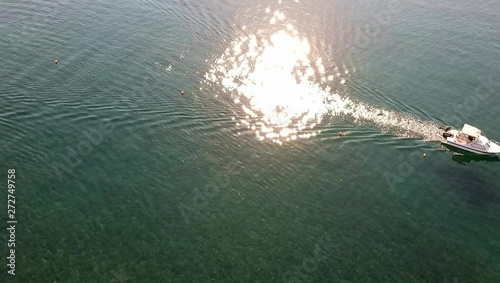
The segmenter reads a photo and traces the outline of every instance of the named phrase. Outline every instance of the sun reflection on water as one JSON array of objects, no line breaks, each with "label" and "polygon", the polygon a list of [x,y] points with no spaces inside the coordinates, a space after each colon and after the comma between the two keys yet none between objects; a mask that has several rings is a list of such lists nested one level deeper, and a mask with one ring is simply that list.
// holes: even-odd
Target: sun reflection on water
[{"label": "sun reflection on water", "polygon": [[269,7],[264,12],[271,17],[269,22],[275,31],[267,35],[260,30],[251,34],[247,25],[242,28],[242,35],[232,41],[224,53],[214,61],[210,69],[205,75],[205,80],[221,85],[224,92],[231,96],[232,101],[239,109],[233,118],[241,132],[250,132],[261,140],[269,140],[280,144],[287,141],[316,136],[320,131],[315,129],[325,116],[349,115],[355,122],[373,124],[384,132],[391,132],[401,137],[422,137],[426,140],[435,140],[439,134],[439,130],[434,122],[420,120],[410,115],[380,108],[350,98],[333,90],[345,84],[351,73],[344,67],[324,65],[324,59],[317,54],[313,54],[310,41],[291,24],[284,13],[278,10],[272,12]]},{"label": "sun reflection on water", "polygon": [[[258,33],[254,34],[246,34],[233,41],[230,46],[225,52],[215,63],[206,75],[206,79],[215,82],[219,82],[225,90],[233,95],[234,103],[240,105],[245,118],[240,120],[239,124],[246,127],[254,132],[257,138],[261,140],[268,139],[278,143],[286,141],[314,136],[318,133],[314,128],[329,110],[325,103],[335,101],[343,103],[342,99],[336,94],[331,94],[331,87],[321,87],[316,81],[318,76],[324,78],[320,81],[344,83],[344,79],[339,74],[327,74],[322,58],[311,61],[311,47],[308,39],[300,34],[290,23],[280,23],[284,27],[267,36]],[[284,22],[287,18],[281,11],[274,11],[270,23]]]}]

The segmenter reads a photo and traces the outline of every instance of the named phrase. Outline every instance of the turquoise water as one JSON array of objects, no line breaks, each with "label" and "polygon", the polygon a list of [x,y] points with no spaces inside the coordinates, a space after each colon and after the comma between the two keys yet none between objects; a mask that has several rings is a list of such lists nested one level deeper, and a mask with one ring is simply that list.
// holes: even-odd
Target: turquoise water
[{"label": "turquoise water", "polygon": [[[2,0],[0,12],[0,135],[0,183],[7,183],[7,168],[16,169],[16,277],[7,274],[4,256],[1,282],[500,282],[500,194],[498,159],[483,159],[455,154],[439,144],[440,125],[469,123],[482,129],[490,138],[500,140],[500,124],[497,118],[500,88],[500,4],[494,1],[368,1],[364,0],[188,1],[22,1]],[[3,252],[7,257],[7,235],[2,228]],[[7,199],[7,184],[0,198]]]}]

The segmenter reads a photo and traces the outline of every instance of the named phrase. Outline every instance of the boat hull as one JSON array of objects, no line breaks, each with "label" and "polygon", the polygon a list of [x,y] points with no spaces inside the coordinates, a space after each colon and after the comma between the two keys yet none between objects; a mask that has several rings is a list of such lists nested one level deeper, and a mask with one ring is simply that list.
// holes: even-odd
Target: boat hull
[{"label": "boat hull", "polygon": [[447,141],[442,141],[442,144],[450,148],[451,149],[456,151],[457,149],[461,151],[466,153],[479,155],[490,156],[496,156],[499,154],[495,152],[488,152],[475,149],[474,149],[470,147],[463,146],[459,144]]}]

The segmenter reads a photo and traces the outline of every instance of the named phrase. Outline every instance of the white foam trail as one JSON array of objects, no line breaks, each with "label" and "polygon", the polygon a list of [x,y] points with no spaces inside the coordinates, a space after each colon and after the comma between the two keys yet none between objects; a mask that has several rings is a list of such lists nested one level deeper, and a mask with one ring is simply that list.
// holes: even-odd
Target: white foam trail
[{"label": "white foam trail", "polygon": [[231,95],[235,104],[240,105],[241,113],[236,113],[239,118],[238,126],[255,132],[256,137],[261,140],[268,139],[280,143],[301,138],[308,138],[321,132],[313,129],[326,116],[334,117],[339,115],[352,117],[355,122],[373,125],[387,133],[392,133],[400,137],[422,138],[426,140],[436,140],[440,133],[438,125],[429,121],[423,121],[411,115],[383,109],[363,102],[353,101],[345,95],[332,92],[331,88],[318,83],[333,85],[343,85],[350,73],[347,69],[337,66],[328,73],[320,56],[312,60],[311,47],[307,38],[299,35],[299,33],[290,23],[286,23],[286,16],[278,10],[271,14],[271,18],[272,22],[279,22],[284,28],[268,36],[257,33],[244,35],[234,40],[226,50],[213,64],[211,69],[205,75],[206,81],[220,84],[225,92]]},{"label": "white foam trail", "polygon": [[421,138],[427,141],[439,140],[442,131],[439,129],[439,125],[431,121],[427,121],[419,119],[409,114],[388,110],[370,105],[362,102],[352,103],[345,109],[344,113],[354,118],[355,122],[374,125],[385,133],[390,133],[399,137],[410,138]]}]

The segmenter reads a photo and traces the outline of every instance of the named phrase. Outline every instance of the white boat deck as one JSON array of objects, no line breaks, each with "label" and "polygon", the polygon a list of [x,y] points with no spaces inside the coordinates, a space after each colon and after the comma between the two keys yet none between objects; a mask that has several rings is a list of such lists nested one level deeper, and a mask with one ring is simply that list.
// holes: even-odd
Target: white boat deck
[{"label": "white boat deck", "polygon": [[445,143],[447,144],[463,150],[478,154],[495,155],[500,153],[500,145],[494,141],[490,141],[480,130],[472,126],[465,124],[461,131],[455,130],[451,130],[447,132],[451,134],[451,136],[447,137]]}]

